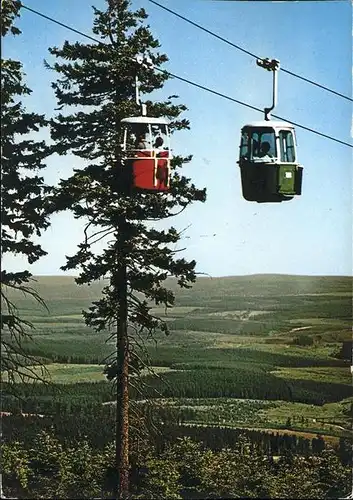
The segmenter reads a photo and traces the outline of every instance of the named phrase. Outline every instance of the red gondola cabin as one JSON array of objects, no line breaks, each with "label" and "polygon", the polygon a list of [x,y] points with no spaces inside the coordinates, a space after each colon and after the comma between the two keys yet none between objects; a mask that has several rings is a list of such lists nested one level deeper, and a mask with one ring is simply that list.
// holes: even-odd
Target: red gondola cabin
[{"label": "red gondola cabin", "polygon": [[124,129],[123,146],[125,168],[131,173],[132,187],[139,190],[153,192],[159,192],[168,191],[170,186],[170,161],[172,157],[170,147],[170,139],[168,127],[169,121],[163,117],[158,118],[143,116],[126,118],[121,120]]}]

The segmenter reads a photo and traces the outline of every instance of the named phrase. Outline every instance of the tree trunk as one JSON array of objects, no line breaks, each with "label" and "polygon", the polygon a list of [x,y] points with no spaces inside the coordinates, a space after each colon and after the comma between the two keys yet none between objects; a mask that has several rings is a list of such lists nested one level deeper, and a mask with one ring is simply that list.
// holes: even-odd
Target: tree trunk
[{"label": "tree trunk", "polygon": [[116,346],[117,350],[117,392],[116,435],[116,463],[118,482],[116,495],[119,500],[128,499],[129,491],[129,377],[129,358],[127,328],[127,316],[128,312],[127,301],[127,279],[125,250],[126,228],[126,221],[124,220],[119,225],[118,248],[117,285],[118,301],[117,336]]}]

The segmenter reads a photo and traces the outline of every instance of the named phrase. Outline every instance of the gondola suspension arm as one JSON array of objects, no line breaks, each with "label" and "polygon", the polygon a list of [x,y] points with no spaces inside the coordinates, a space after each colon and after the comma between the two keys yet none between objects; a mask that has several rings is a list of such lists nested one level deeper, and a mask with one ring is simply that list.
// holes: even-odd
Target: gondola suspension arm
[{"label": "gondola suspension arm", "polygon": [[269,71],[273,71],[273,95],[272,106],[268,108],[264,108],[265,118],[266,122],[270,120],[270,114],[273,110],[277,104],[277,72],[280,66],[280,62],[275,59],[270,60],[267,58],[263,59],[257,59],[257,65]]},{"label": "gondola suspension arm", "polygon": [[[143,116],[147,116],[147,108],[146,104],[142,103],[140,97],[140,82],[138,76],[138,72],[135,77],[135,94],[136,104],[141,107],[141,115]],[[153,68],[153,63],[151,59],[151,58],[138,55],[137,57],[136,55],[136,60],[139,65],[144,67]]]}]

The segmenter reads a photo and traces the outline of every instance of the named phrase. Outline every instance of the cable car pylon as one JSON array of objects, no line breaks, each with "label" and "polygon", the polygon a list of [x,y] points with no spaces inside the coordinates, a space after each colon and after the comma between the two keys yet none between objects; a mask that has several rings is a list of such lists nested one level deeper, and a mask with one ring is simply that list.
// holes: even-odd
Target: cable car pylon
[{"label": "cable car pylon", "polygon": [[243,197],[248,201],[254,201],[259,203],[288,201],[301,194],[303,168],[297,160],[295,130],[292,124],[285,122],[271,120],[271,113],[277,104],[277,91],[278,87],[277,74],[280,64],[279,60],[266,58],[257,60],[257,65],[273,73],[272,106],[264,108],[264,120],[247,124],[242,127],[239,159],[238,163],[240,167]]}]

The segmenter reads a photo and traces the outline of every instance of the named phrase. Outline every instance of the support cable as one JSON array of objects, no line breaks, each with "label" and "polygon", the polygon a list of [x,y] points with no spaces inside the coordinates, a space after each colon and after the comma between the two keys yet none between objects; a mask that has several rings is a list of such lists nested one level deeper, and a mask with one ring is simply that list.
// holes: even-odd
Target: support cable
[{"label": "support cable", "polygon": [[[195,87],[213,94],[235,103],[249,108],[262,113],[263,115],[263,110],[244,102],[231,97],[227,95],[200,84],[179,76],[168,71],[154,67],[155,70],[168,76],[177,79]],[[29,11],[65,28],[91,40],[102,45],[107,45],[107,44],[70,26],[60,22],[33,9],[22,4],[21,7]],[[271,115],[275,118],[288,122],[297,127],[325,138],[349,147],[353,149],[353,145],[341,140],[313,129],[287,119],[276,115]]]},{"label": "support cable", "polygon": [[[262,59],[262,58],[225,38],[217,34],[195,22],[168,8],[159,3],[154,0],[148,0],[157,6],[181,19],[199,29],[205,32],[238,50],[251,56],[257,59]],[[329,92],[352,102],[353,102],[353,99],[343,94],[332,89],[307,78],[297,74],[282,67],[281,66],[280,70],[290,75]]]}]

